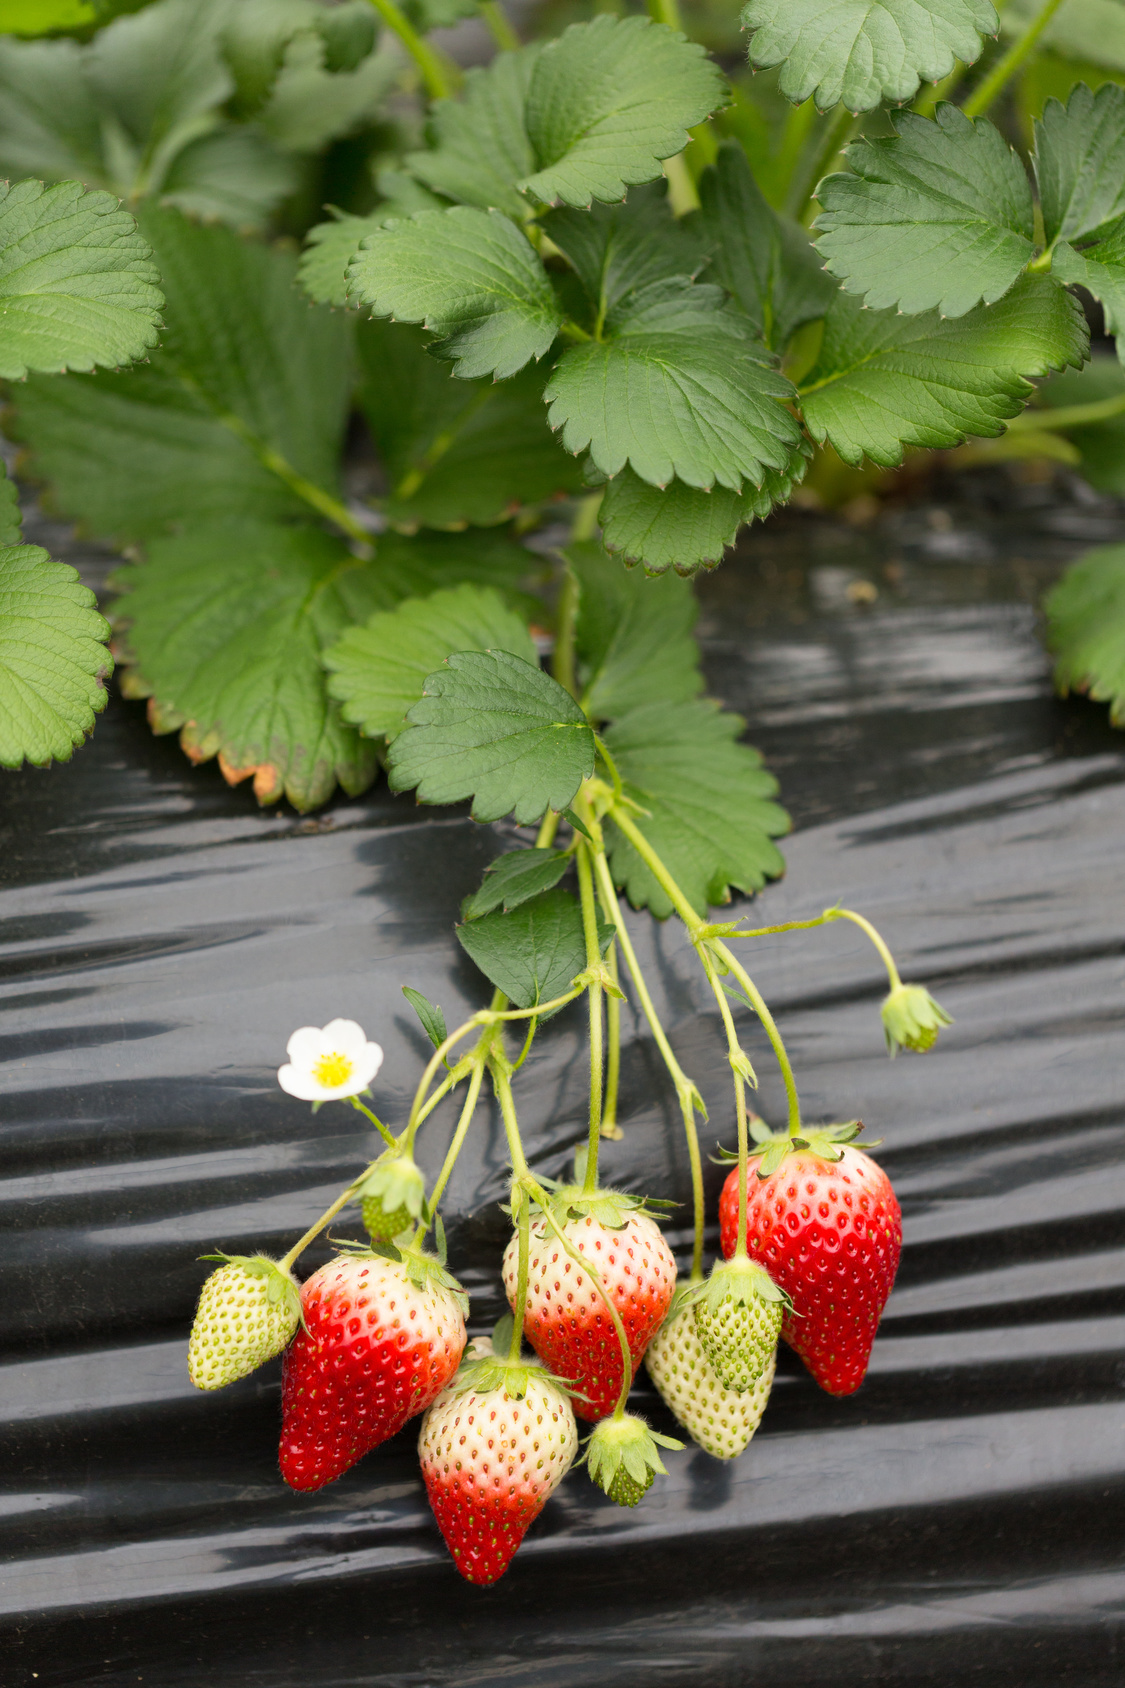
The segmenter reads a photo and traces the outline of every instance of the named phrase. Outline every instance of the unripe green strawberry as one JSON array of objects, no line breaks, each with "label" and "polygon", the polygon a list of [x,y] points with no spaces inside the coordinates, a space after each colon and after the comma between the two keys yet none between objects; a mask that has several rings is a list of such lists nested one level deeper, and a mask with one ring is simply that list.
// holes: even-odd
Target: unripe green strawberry
[{"label": "unripe green strawberry", "polygon": [[661,1397],[695,1442],[716,1459],[733,1459],[742,1452],[759,1426],[774,1378],[776,1351],[759,1381],[743,1393],[724,1387],[708,1360],[697,1333],[694,1308],[680,1301],[651,1341],[644,1363]]},{"label": "unripe green strawberry", "polygon": [[679,1451],[684,1444],[651,1430],[645,1421],[636,1415],[621,1413],[605,1419],[598,1423],[589,1440],[585,1457],[590,1476],[616,1505],[635,1507],[651,1487],[656,1473],[667,1475],[656,1444]]},{"label": "unripe green strawberry", "polygon": [[422,1172],[410,1157],[402,1154],[386,1154],[375,1164],[357,1191],[360,1197],[363,1222],[373,1242],[391,1242],[418,1221],[422,1213],[425,1199],[425,1186]]},{"label": "unripe green strawberry", "polygon": [[267,1257],[206,1256],[224,1262],[207,1278],[202,1288],[189,1342],[188,1373],[195,1387],[206,1390],[218,1389],[250,1373],[286,1348],[301,1322],[298,1286],[291,1276]]},{"label": "unripe green strawberry", "polygon": [[743,1257],[717,1263],[701,1296],[695,1303],[695,1324],[701,1345],[721,1384],[740,1393],[752,1387],[765,1373],[775,1353],[787,1300],[763,1268]]}]

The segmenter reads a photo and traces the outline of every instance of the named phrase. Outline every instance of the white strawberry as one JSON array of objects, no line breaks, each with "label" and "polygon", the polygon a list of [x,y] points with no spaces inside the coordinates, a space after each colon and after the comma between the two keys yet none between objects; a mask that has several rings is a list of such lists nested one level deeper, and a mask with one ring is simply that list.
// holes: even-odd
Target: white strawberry
[{"label": "white strawberry", "polygon": [[217,1255],[204,1257],[224,1262],[203,1283],[189,1341],[188,1368],[191,1381],[198,1389],[215,1390],[247,1375],[288,1346],[300,1322],[300,1301],[297,1283],[274,1262],[263,1256],[248,1257]]},{"label": "white strawberry", "polygon": [[741,1392],[723,1386],[711,1365],[699,1339],[694,1308],[681,1302],[650,1342],[645,1359],[646,1368],[666,1404],[698,1445],[718,1459],[733,1459],[744,1450],[759,1425],[768,1400],[776,1366],[776,1352],[770,1357],[767,1367],[755,1384]]}]

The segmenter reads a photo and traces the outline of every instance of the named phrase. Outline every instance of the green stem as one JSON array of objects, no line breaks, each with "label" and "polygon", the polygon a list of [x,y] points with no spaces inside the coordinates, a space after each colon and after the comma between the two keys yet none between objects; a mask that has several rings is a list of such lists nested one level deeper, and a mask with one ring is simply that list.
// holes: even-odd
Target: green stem
[{"label": "green stem", "polygon": [[428,95],[433,100],[451,98],[459,80],[459,72],[450,64],[417,33],[394,0],[369,0],[390,29],[396,34],[419,69]]},{"label": "green stem", "polygon": [[678,0],[647,0],[647,9],[653,20],[681,33],[685,33],[678,5]]},{"label": "green stem", "polygon": [[398,1148],[398,1141],[391,1132],[377,1117],[373,1112],[356,1097],[352,1096],[347,1099],[355,1109],[363,1114],[374,1125],[386,1142],[392,1148]]},{"label": "green stem", "polygon": [[331,1221],[353,1198],[356,1188],[371,1169],[370,1166],[346,1188],[320,1217],[298,1240],[278,1263],[279,1269],[284,1272],[288,1272],[304,1250],[326,1227]]},{"label": "green stem", "polygon": [[[602,1123],[603,1073],[604,1058],[602,1001],[603,991],[600,981],[592,981],[588,987],[589,1010],[590,1082],[588,1146],[583,1191],[591,1194],[597,1187],[598,1162]],[[601,960],[597,926],[597,913],[590,859],[590,845],[580,835],[576,855],[587,969],[600,969]]]},{"label": "green stem", "polygon": [[838,157],[858,126],[859,118],[842,105],[832,118],[811,154],[804,170],[797,173],[788,195],[790,212],[799,221],[804,221],[815,196],[815,191],[820,182],[830,171]]},{"label": "green stem", "polygon": [[667,192],[668,202],[674,216],[679,218],[699,209],[702,204],[683,152],[665,160],[663,164],[664,173],[668,186]]},{"label": "green stem", "polygon": [[713,962],[705,947],[701,944],[699,951],[707,977],[716,998],[726,1033],[731,1061],[735,1093],[738,1151],[738,1203],[735,1258],[746,1258],[748,1158],[747,1112],[745,1098],[745,1080],[735,1064],[734,1058],[742,1053],[729,1001],[715,970]]},{"label": "green stem", "polygon": [[553,843],[561,818],[558,812],[548,810],[542,819],[535,843],[535,848],[550,848]]},{"label": "green stem", "polygon": [[621,1418],[632,1386],[632,1357],[626,1332],[619,1314],[595,1266],[573,1246],[553,1214],[547,1195],[528,1174],[523,1179],[524,1186],[535,1198],[549,1227],[554,1231],[560,1243],[575,1265],[590,1277],[605,1305],[617,1334],[623,1362],[623,1380],[613,1417]]},{"label": "green stem", "polygon": [[844,909],[828,911],[826,919],[846,919],[858,926],[870,939],[883,961],[888,973],[891,991],[901,987],[901,979],[893,956],[889,948],[871,922],[856,912]]},{"label": "green stem", "polygon": [[508,1357],[511,1362],[519,1362],[526,1312],[529,1270],[530,1199],[526,1190],[521,1187],[518,1220],[518,1271],[512,1333]]},{"label": "green stem", "polygon": [[698,1281],[702,1276],[705,1218],[704,1195],[701,1159],[694,1109],[695,1087],[683,1072],[672,1050],[663,1027],[657,1015],[626,926],[604,852],[600,850],[595,854],[594,863],[603,909],[614,926],[643,1013],[672,1080],[680,1103],[689,1156],[693,1195],[694,1235],[692,1281]]},{"label": "green stem", "polygon": [[496,45],[501,51],[516,50],[522,45],[519,37],[496,0],[477,0],[478,9],[489,30]]},{"label": "green stem", "polygon": [[1043,429],[1062,431],[1103,421],[1125,412],[1125,392],[1104,399],[1082,404],[1052,408],[1045,406],[1026,411],[1007,423],[1007,432],[1037,432]]},{"label": "green stem", "polygon": [[[605,1093],[602,1113],[601,1134],[604,1138],[619,1139],[623,1134],[617,1122],[617,1112],[620,1071],[621,998],[607,993],[606,1006],[607,1032],[607,1055]],[[615,985],[619,985],[619,970],[617,958],[617,943],[615,939],[610,945],[606,955],[606,963]]]},{"label": "green stem", "polygon": [[990,73],[969,96],[961,107],[967,117],[978,117],[987,111],[1019,68],[1030,56],[1063,0],[1048,0],[1031,25],[1002,57]]},{"label": "green stem", "polygon": [[616,825],[633,846],[668,897],[695,941],[704,923],[648,841],[619,801],[613,801],[608,812]]},{"label": "green stem", "polygon": [[431,1213],[436,1210],[447,1185],[462,1147],[477,1104],[484,1074],[483,1058],[475,1064],[465,1102],[453,1137],[429,1199]]},{"label": "green stem", "polygon": [[709,943],[712,953],[724,961],[741,984],[767,1034],[782,1073],[788,1100],[788,1129],[791,1136],[799,1136],[801,1128],[800,1106],[793,1070],[775,1021],[761,994],[732,951],[722,941],[711,939]]},{"label": "green stem", "polygon": [[489,1063],[495,1092],[499,1101],[513,1170],[516,1180],[527,1181],[530,1176],[522,1145],[509,1075],[503,1066],[495,1059]]}]

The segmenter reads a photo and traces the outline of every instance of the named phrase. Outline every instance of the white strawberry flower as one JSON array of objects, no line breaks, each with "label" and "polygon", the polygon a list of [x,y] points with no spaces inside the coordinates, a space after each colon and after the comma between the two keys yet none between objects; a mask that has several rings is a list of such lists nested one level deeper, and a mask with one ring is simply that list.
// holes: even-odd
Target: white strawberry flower
[{"label": "white strawberry flower", "polygon": [[323,1028],[301,1027],[293,1033],[287,1044],[288,1062],[278,1070],[278,1082],[283,1090],[299,1099],[316,1103],[352,1097],[364,1091],[378,1073],[383,1060],[383,1050],[378,1044],[368,1041],[362,1028],[354,1021],[336,1018]]}]

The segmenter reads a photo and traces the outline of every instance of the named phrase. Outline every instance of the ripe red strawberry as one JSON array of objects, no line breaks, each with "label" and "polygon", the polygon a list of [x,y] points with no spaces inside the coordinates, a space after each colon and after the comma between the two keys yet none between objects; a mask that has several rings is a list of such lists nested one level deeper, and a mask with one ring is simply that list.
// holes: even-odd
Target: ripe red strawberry
[{"label": "ripe red strawberry", "polygon": [[[841,1140],[845,1130],[854,1136],[856,1126],[806,1132],[803,1147],[789,1150],[764,1180],[755,1175],[760,1159],[751,1158],[747,1213],[747,1245],[750,1258],[764,1265],[777,1285],[790,1295],[794,1312],[786,1312],[781,1332],[822,1387],[836,1396],[855,1392],[864,1379],[879,1320],[894,1283],[901,1251],[902,1236],[900,1207],[886,1173],[862,1150]],[[720,1200],[721,1247],[727,1258],[735,1252],[738,1202],[737,1169],[726,1180]],[[776,1137],[764,1146],[765,1157],[776,1157]]]},{"label": "ripe red strawberry", "polygon": [[[525,1334],[550,1371],[573,1387],[575,1413],[594,1423],[614,1410],[623,1381],[621,1351],[614,1325],[594,1279],[574,1262],[541,1215],[531,1222]],[[675,1260],[658,1226],[632,1198],[601,1189],[588,1198],[566,1190],[557,1197],[556,1216],[574,1249],[591,1260],[625,1327],[634,1373],[667,1311],[677,1282]],[[513,1236],[504,1255],[503,1276],[509,1302],[514,1307],[518,1273],[518,1238]]]},{"label": "ripe red strawberry", "polygon": [[420,1461],[432,1510],[460,1573],[471,1583],[488,1586],[503,1575],[529,1527],[570,1467],[579,1446],[574,1414],[566,1395],[539,1365],[494,1357],[488,1344],[475,1343],[454,1381],[431,1406],[423,1422],[419,1442]]},{"label": "ripe red strawberry", "polygon": [[282,1477],[295,1490],[312,1491],[336,1479],[374,1447],[395,1434],[415,1414],[426,1409],[454,1375],[465,1345],[465,1296],[436,1259],[407,1250],[399,1261],[363,1251],[335,1258],[308,1279],[300,1292],[305,1323],[286,1353],[283,1372],[283,1423],[279,1455]]}]

